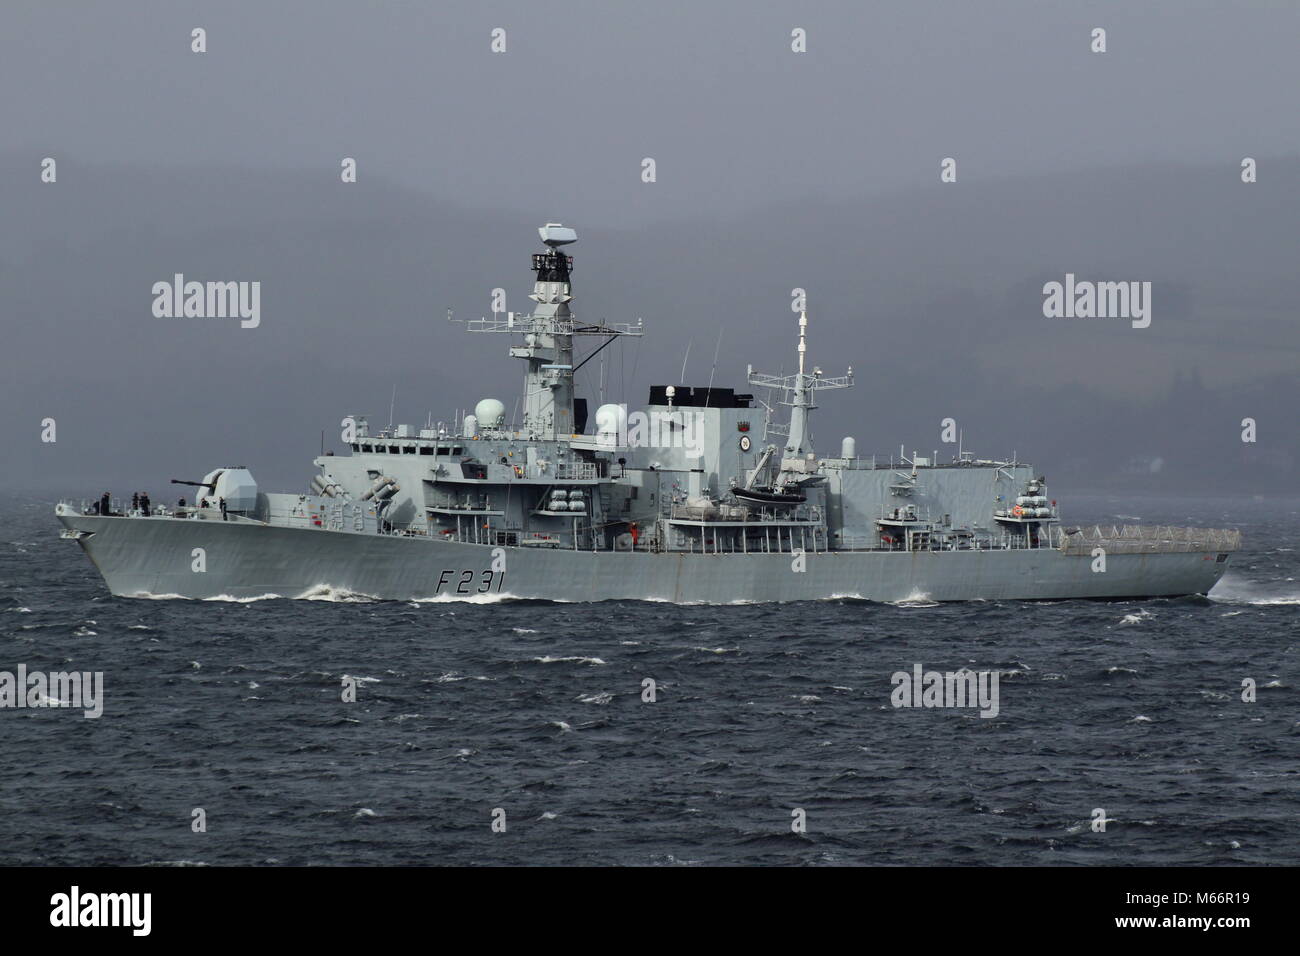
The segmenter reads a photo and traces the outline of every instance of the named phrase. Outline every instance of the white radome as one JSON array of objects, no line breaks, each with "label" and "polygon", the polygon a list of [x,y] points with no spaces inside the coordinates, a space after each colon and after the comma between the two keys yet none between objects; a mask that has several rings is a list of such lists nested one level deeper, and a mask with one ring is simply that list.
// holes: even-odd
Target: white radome
[{"label": "white radome", "polygon": [[499,400],[490,398],[479,401],[475,407],[474,416],[481,427],[489,429],[499,428],[504,418],[505,408],[504,404]]},{"label": "white radome", "polygon": [[623,406],[611,403],[600,406],[595,413],[596,430],[598,435],[617,435],[622,431],[625,418],[625,412]]}]

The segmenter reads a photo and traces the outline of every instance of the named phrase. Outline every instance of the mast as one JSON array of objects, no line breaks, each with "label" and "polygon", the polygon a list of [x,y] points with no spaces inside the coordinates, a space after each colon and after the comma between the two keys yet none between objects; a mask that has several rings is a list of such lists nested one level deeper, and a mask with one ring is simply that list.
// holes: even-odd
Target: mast
[{"label": "mast", "polygon": [[529,439],[550,440],[573,433],[573,323],[569,303],[572,299],[570,277],[573,261],[571,257],[559,251],[559,247],[576,242],[576,231],[556,223],[548,223],[538,230],[548,252],[532,255],[532,267],[537,277],[530,298],[537,304],[532,315],[515,318],[524,322],[524,345],[510,348],[510,355],[525,360],[523,432]]},{"label": "mast", "polygon": [[809,413],[816,408],[815,396],[816,390],[847,388],[853,386],[852,367],[847,368],[847,375],[833,378],[823,377],[821,369],[815,365],[811,373],[806,372],[807,332],[808,321],[806,310],[800,313],[798,346],[798,372],[793,375],[777,376],[755,373],[751,364],[748,368],[748,383],[755,386],[781,389],[786,397],[779,403],[789,406],[791,410],[788,426],[771,425],[769,431],[787,436],[780,471],[776,484],[778,488],[799,483],[816,470],[817,465],[809,425]]},{"label": "mast", "polygon": [[621,336],[642,334],[641,324],[584,325],[577,323],[569,305],[573,297],[570,277],[574,259],[560,251],[560,247],[577,241],[576,231],[559,223],[547,223],[538,230],[547,252],[532,255],[532,269],[536,273],[533,291],[528,297],[537,304],[531,314],[508,313],[466,322],[468,331],[520,333],[524,344],[510,347],[509,354],[526,362],[523,397],[522,438],[538,441],[552,441],[566,438],[574,433],[574,336],[589,335]]}]

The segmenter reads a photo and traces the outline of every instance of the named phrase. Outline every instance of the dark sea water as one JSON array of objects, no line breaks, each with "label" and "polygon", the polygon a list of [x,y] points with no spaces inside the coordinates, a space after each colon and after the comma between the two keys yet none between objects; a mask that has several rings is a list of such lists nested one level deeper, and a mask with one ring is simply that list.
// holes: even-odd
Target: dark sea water
[{"label": "dark sea water", "polygon": [[[76,543],[59,539],[50,501],[0,500],[0,669],[104,671],[104,716],[94,721],[71,709],[0,709],[0,864],[1300,864],[1300,711],[1295,690],[1300,629],[1300,500],[1073,498],[1070,520],[1236,526],[1247,546],[1211,597],[1137,602],[980,603],[902,607],[857,601],[718,607],[622,602],[587,605],[518,602],[479,604],[268,600],[245,603],[113,599]],[[931,670],[1000,670],[1000,715],[984,720],[974,710],[894,709],[889,675],[919,662]],[[341,702],[344,675],[360,680],[357,703]],[[791,832],[792,809],[806,811],[807,833]],[[191,832],[191,811],[206,811],[207,833]],[[1245,677],[1258,683],[1256,703],[1240,700]],[[507,832],[491,832],[492,809],[505,810]],[[1111,819],[1104,833],[1091,832],[1094,807]],[[657,702],[641,701],[644,678],[657,682]]]}]

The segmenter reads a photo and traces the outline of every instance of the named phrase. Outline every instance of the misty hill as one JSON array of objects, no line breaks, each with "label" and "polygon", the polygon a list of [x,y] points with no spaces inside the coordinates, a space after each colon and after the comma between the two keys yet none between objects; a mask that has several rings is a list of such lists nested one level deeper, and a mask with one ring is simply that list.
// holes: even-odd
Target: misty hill
[{"label": "misty hill", "polygon": [[[343,414],[359,411],[382,425],[396,384],[396,421],[446,420],[489,394],[513,406],[521,378],[501,336],[469,335],[445,318],[485,315],[493,287],[506,288],[509,309],[526,310],[537,224],[558,219],[577,227],[574,311],[587,318],[646,319],[646,339],[605,350],[606,400],[641,403],[650,384],[678,381],[688,346],[687,383],[742,386],[747,362],[766,372],[793,368],[795,333],[790,290],[808,290],[811,360],[833,375],[852,364],[858,387],[829,396],[815,423],[820,450],[833,453],[842,434],[855,434],[860,453],[940,450],[940,420],[956,418],[967,447],[982,457],[1020,456],[1038,464],[1058,494],[1076,488],[1262,493],[1295,491],[1300,442],[1294,411],[1300,401],[1300,284],[1294,262],[1300,207],[1300,158],[1260,158],[1260,182],[1243,186],[1231,160],[1220,167],[1120,168],[1025,180],[959,182],[851,202],[777,203],[728,219],[627,222],[611,207],[603,220],[569,222],[564,209],[469,209],[454,202],[455,183],[430,182],[440,199],[369,176],[344,186],[333,169],[293,172],[204,167],[149,169],[60,161],[58,184],[41,185],[32,155],[0,156],[8,188],[0,251],[4,483],[10,487],[160,488],[169,477],[193,477],[218,464],[246,463],[267,486],[300,487],[325,430],[327,448]],[[1046,319],[1041,286],[1069,272],[1083,279],[1152,281],[1153,322],[1146,330],[1117,319]],[[188,279],[261,281],[261,326],[242,330],[235,319],[154,319],[150,286],[179,272]],[[597,402],[601,362],[583,368],[584,394]],[[58,420],[58,443],[38,441],[44,417]],[[1258,443],[1239,440],[1244,417],[1258,420]]]}]

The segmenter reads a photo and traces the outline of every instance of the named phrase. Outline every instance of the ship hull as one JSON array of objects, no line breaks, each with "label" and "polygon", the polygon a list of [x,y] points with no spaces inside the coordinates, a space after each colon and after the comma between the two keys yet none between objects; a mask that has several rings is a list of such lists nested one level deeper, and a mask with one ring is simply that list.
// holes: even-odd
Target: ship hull
[{"label": "ship hull", "polygon": [[853,598],[884,602],[1148,597],[1208,594],[1228,565],[1213,550],[1107,555],[1105,572],[1093,572],[1093,557],[1043,549],[918,552],[850,551],[805,554],[707,554],[554,550],[519,547],[503,548],[439,540],[220,521],[86,516],[61,512],[58,519],[79,542],[115,596],[249,599],[273,596],[292,598],[351,594],[387,600],[488,600],[515,598],[582,602],[625,599],[717,604]]}]

